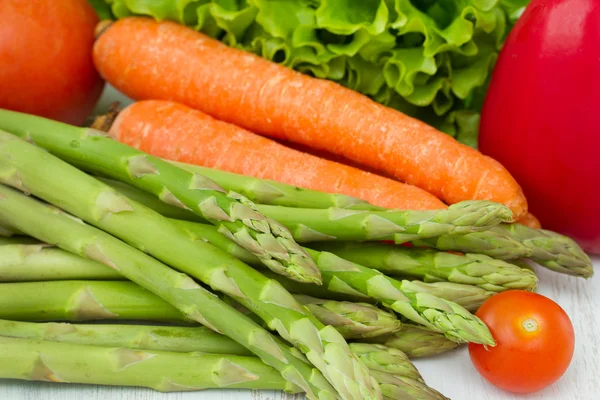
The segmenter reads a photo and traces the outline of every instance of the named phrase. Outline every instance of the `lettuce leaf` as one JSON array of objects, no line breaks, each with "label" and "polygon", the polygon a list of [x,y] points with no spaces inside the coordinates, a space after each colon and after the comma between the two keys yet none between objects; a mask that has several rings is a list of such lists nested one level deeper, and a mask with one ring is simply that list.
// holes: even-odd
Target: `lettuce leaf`
[{"label": "lettuce leaf", "polygon": [[171,20],[184,24],[218,39],[229,45],[252,52],[260,56],[319,78],[330,79],[367,95],[377,101],[430,123],[468,145],[476,146],[479,112],[490,74],[507,33],[530,0],[104,0],[116,19],[138,14],[150,16],[158,20]]}]

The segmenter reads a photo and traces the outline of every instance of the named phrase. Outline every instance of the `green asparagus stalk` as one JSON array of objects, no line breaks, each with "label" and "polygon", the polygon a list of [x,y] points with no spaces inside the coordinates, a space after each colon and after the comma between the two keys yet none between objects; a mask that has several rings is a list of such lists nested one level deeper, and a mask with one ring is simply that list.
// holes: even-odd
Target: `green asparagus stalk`
[{"label": "green asparagus stalk", "polygon": [[187,391],[216,388],[268,389],[283,390],[294,394],[302,391],[299,387],[283,379],[277,370],[264,364],[258,358],[241,356],[199,353],[181,353],[152,350],[138,350],[121,348],[4,337],[0,337],[0,378],[40,381],[148,387],[162,392]]},{"label": "green asparagus stalk", "polygon": [[[26,245],[33,244],[40,244],[42,243],[33,238],[27,236],[17,235],[16,236],[6,237],[0,237],[0,246],[9,245],[22,244]],[[3,257],[0,256],[0,260],[3,260]]]},{"label": "green asparagus stalk", "polygon": [[[23,282],[57,280],[85,280],[89,279],[102,280],[120,280],[125,279],[118,272],[94,261],[84,259],[78,256],[60,249],[41,244],[31,244],[36,241],[25,237],[15,237],[9,242],[0,241],[0,282]],[[24,242],[29,244],[19,244]]]},{"label": "green asparagus stalk", "polygon": [[565,236],[551,231],[540,229],[533,229],[520,224],[502,224],[494,228],[494,232],[509,235],[517,240],[533,252],[528,258],[549,269],[557,272],[587,278],[593,277],[593,266],[590,259],[577,243],[571,239]]},{"label": "green asparagus stalk", "polygon": [[294,298],[311,311],[323,324],[333,326],[347,339],[357,339],[374,337],[397,331],[401,329],[402,323],[396,318],[395,314],[387,312],[371,304],[329,300],[325,300],[295,293]]},{"label": "green asparagus stalk", "polygon": [[[225,334],[258,356],[267,364],[278,370],[284,378],[302,388],[310,399],[336,399],[337,395],[335,391],[318,371],[307,364],[292,350],[253,321],[221,301],[217,296],[201,287],[187,275],[174,271],[154,258],[122,242],[111,235],[85,224],[58,209],[40,202],[0,184],[0,223],[15,227],[43,242],[55,243],[63,249],[106,265],[175,306],[188,318]],[[122,213],[110,214],[110,210],[115,210],[115,203],[109,202],[111,192],[91,191],[102,199],[103,208],[94,207],[105,220]],[[4,158],[0,155],[0,176],[5,181],[21,182],[19,177],[4,162]],[[80,185],[77,191],[65,191],[71,199],[82,190]],[[49,158],[47,154],[37,160]],[[49,187],[48,193],[56,192]]]},{"label": "green asparagus stalk", "polygon": [[411,241],[417,247],[429,247],[444,251],[457,251],[465,253],[473,253],[486,255],[495,259],[506,260],[510,260],[530,257],[533,251],[517,240],[509,235],[491,230],[486,231],[475,232],[459,235],[443,235],[433,238],[422,239]]},{"label": "green asparagus stalk", "polygon": [[34,116],[0,109],[0,129],[4,129],[25,139],[30,140],[66,161],[86,171],[106,176],[124,182],[155,195],[164,202],[193,212],[219,227],[220,231],[255,255],[273,271],[302,282],[320,283],[319,271],[310,258],[294,241],[289,231],[277,222],[262,215],[250,200],[232,192],[228,194],[213,181],[202,175],[188,172],[161,159],[147,154],[112,139],[104,132],[86,128],[81,128]]},{"label": "green asparagus stalk", "polygon": [[85,344],[108,347],[123,347],[135,349],[156,350],[175,352],[202,352],[216,354],[229,354],[239,356],[253,356],[253,353],[243,346],[227,337],[205,327],[136,325],[132,324],[75,324],[60,322],[39,323],[18,321],[0,320],[0,336],[69,343],[76,344]]},{"label": "green asparagus stalk", "polygon": [[[167,392],[196,390],[210,388],[236,388],[284,390],[290,393],[298,392],[299,388],[281,378],[277,371],[265,365],[258,359],[246,354],[247,350],[225,337],[204,328],[199,335],[197,329],[174,327],[153,327],[52,324],[27,324],[20,322],[0,321],[0,331],[11,337],[0,337],[0,358],[19,361],[11,364],[14,368],[0,367],[0,378],[6,378],[131,386],[144,386]],[[365,359],[382,381],[400,380],[398,387],[387,384],[386,392],[398,394],[394,398],[437,399],[446,399],[427,386],[414,366],[402,353],[382,346],[353,343],[351,347],[361,359]],[[132,374],[119,375],[119,379],[111,379],[121,368],[128,370],[136,364]],[[182,333],[192,339],[180,347],[176,346],[181,342],[174,336]],[[158,329],[164,329],[157,334],[165,341],[158,342],[154,339]],[[184,352],[186,347],[202,349],[195,352]],[[56,354],[61,349],[64,358],[60,363]],[[415,387],[406,387],[404,381],[415,382]],[[72,369],[78,369],[83,362],[85,370],[77,373]],[[137,339],[140,335],[150,340],[144,341]],[[130,335],[122,335],[123,328]],[[158,362],[147,362],[158,358]],[[229,349],[232,353],[222,353]]]},{"label": "green asparagus stalk", "polygon": [[[124,281],[99,281],[59,281],[8,283],[0,284],[0,318],[24,321],[75,321],[98,320],[142,320],[159,322],[164,321],[191,323],[178,309],[155,295],[132,282]],[[335,327],[347,339],[368,338],[394,332],[402,328],[402,323],[392,314],[384,311],[370,304],[323,300],[296,294],[296,299],[315,314],[322,323]],[[79,268],[86,269],[85,263],[81,263]]]},{"label": "green asparagus stalk", "polygon": [[4,283],[0,284],[0,318],[27,321],[75,321],[98,320],[135,320],[183,322],[192,323],[190,319],[185,317],[177,308],[143,288],[131,282],[123,281],[51,281],[49,282],[34,282]]},{"label": "green asparagus stalk", "polygon": [[[460,342],[473,342],[494,345],[494,341],[487,327],[483,322],[458,304],[433,295],[428,291],[429,284],[405,280],[400,281],[390,278],[378,271],[350,262],[330,253],[306,249],[320,269],[324,280],[324,285],[329,291],[371,298],[412,321],[445,334],[448,338]],[[212,226],[186,221],[171,220],[175,224],[185,230],[198,242],[206,241],[252,265],[260,266],[256,259],[234,243],[223,238]],[[435,287],[438,293],[443,292],[453,293],[451,285]],[[477,292],[491,293],[475,287]],[[468,302],[472,305],[474,299],[469,296]],[[480,297],[488,298],[488,295]]]},{"label": "green asparagus stalk", "polygon": [[[157,213],[119,194],[113,189],[40,149],[10,134],[0,134],[0,171],[0,181],[16,186],[62,208],[68,212],[148,253],[154,257],[228,295],[247,307],[307,356],[308,360],[319,369],[343,398],[379,399],[381,395],[376,381],[370,377],[368,370],[350,351],[343,337],[333,328],[322,324],[296,301],[280,284],[267,278],[252,268],[207,243],[193,242],[185,232]],[[19,225],[11,220],[6,223],[23,231]]]},{"label": "green asparagus stalk", "polygon": [[375,211],[340,209],[335,208],[325,209],[307,209],[262,205],[258,205],[258,209],[264,214],[280,222],[290,230],[297,242],[302,243],[335,240],[391,240],[400,243],[447,234],[467,233],[487,229],[502,222],[511,222],[512,212],[502,204],[485,201],[463,201],[443,210],[425,211]]},{"label": "green asparagus stalk", "polygon": [[318,250],[331,252],[347,260],[378,270],[387,274],[420,279],[426,282],[436,282],[445,281],[479,286],[486,290],[496,292],[512,289],[535,291],[538,281],[534,272],[500,260],[496,260],[484,255],[469,253],[463,255],[444,252],[431,249],[421,249],[387,245],[383,243],[330,242],[332,243],[315,243],[313,248]]},{"label": "green asparagus stalk", "polygon": [[384,335],[366,340],[365,342],[382,344],[388,347],[396,349],[401,351],[411,358],[416,358],[432,356],[455,349],[458,345],[457,343],[449,340],[441,334],[420,326],[412,324],[404,324],[401,330],[388,335]]},{"label": "green asparagus stalk", "polygon": [[171,163],[189,172],[205,176],[227,190],[239,193],[257,203],[300,208],[311,208],[322,209],[334,207],[339,208],[355,207],[361,205],[369,205],[366,201],[354,197],[317,191],[286,184],[271,180],[260,179],[215,169],[177,162],[169,161]]},{"label": "green asparagus stalk", "polygon": [[[269,217],[278,220],[290,229],[296,241],[301,242],[326,241],[335,239],[348,240],[394,240],[399,243],[417,239],[433,237],[447,233],[464,233],[487,229],[511,218],[512,214],[506,207],[497,203],[481,201],[467,201],[452,206],[447,210],[425,211],[375,211],[333,208],[325,209],[309,209],[262,205],[258,205],[259,210]],[[106,183],[125,195],[164,215],[172,218],[203,222],[197,215],[156,204],[156,200],[144,193],[106,179]]]}]

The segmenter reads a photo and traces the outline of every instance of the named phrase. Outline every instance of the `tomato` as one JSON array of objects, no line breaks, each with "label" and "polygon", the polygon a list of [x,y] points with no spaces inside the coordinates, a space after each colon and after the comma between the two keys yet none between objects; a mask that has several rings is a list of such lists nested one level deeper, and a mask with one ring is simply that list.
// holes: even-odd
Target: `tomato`
[{"label": "tomato", "polygon": [[86,0],[0,0],[0,107],[34,114],[74,124],[81,124],[91,112],[102,91],[103,82],[93,66],[92,51],[94,39],[94,29],[98,20],[94,11]]},{"label": "tomato", "polygon": [[494,348],[476,344],[469,344],[470,356],[476,368],[483,377],[496,386],[508,391],[520,393],[528,393],[540,390],[553,383],[563,375],[570,363],[574,349],[574,333],[572,323],[563,309],[553,301],[541,295],[524,291],[511,290],[495,295],[484,303],[476,313],[488,326],[497,343]]},{"label": "tomato", "polygon": [[484,153],[500,161],[513,175],[522,186],[530,204],[530,211],[539,218],[544,227],[573,237],[589,252],[600,253],[600,214],[597,202],[600,197],[600,82],[600,58],[598,54],[600,39],[600,0],[533,0],[510,33],[496,65],[482,112],[479,148]]}]

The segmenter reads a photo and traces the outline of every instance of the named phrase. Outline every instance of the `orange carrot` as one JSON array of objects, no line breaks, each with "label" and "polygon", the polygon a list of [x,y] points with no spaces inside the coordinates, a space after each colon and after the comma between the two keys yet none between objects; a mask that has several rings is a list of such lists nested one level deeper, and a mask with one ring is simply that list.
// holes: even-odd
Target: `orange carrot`
[{"label": "orange carrot", "polygon": [[539,229],[541,228],[541,224],[537,217],[530,213],[526,213],[523,217],[516,221],[519,223],[534,229]]},{"label": "orange carrot", "polygon": [[399,180],[425,189],[448,203],[471,199],[486,199],[501,202],[510,207],[518,218],[527,213],[527,203],[520,187],[509,173],[496,161],[417,120],[377,103],[362,95],[330,81],[313,78],[238,49],[231,48],[192,29],[170,22],[158,22],[145,18],[127,18],[115,22],[100,35],[94,46],[95,63],[101,75],[116,87],[134,99],[159,99],[179,101],[221,120],[233,123],[259,134],[299,143],[340,155],[376,170],[384,171]]},{"label": "orange carrot", "polygon": [[159,157],[182,162],[199,165],[281,182],[317,190],[344,194],[360,198],[382,207],[410,209],[439,209],[447,207],[439,199],[419,188],[323,159],[288,148],[271,140],[254,134],[236,126],[215,119],[201,112],[175,102],[147,100],[132,104],[120,113],[111,128],[109,133],[117,140]]}]

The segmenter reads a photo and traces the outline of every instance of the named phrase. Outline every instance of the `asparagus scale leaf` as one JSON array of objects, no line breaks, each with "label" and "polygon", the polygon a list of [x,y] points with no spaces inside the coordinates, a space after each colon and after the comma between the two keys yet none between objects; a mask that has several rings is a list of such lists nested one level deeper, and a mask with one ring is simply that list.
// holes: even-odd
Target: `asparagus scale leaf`
[{"label": "asparagus scale leaf", "polygon": [[[128,245],[105,232],[92,227],[54,207],[40,202],[0,184],[0,223],[16,227],[41,241],[57,245],[63,249],[83,257],[99,262],[123,275],[127,278],[159,296],[176,307],[188,318],[209,327],[230,337],[258,356],[267,364],[278,370],[284,378],[302,388],[310,399],[335,399],[338,395],[321,374],[302,360],[288,347],[284,345],[274,336],[250,319],[223,302],[214,294],[203,288],[187,275],[174,271],[154,258]],[[6,181],[10,180],[15,183],[14,169],[9,169],[0,155],[0,175]]]},{"label": "asparagus scale leaf", "polygon": [[[119,194],[113,189],[44,151],[12,135],[0,132],[0,169],[7,171],[0,174],[0,182],[14,185],[47,201],[148,253],[156,258],[226,294],[247,307],[305,355],[312,364],[320,370],[343,398],[363,397],[367,399],[380,399],[381,395],[376,381],[371,378],[366,367],[350,351],[343,337],[333,328],[322,324],[296,301],[278,282],[268,279],[257,271],[208,243],[193,242],[184,231],[159,214]],[[59,241],[46,241],[54,244]]]},{"label": "asparagus scale leaf", "polygon": [[258,257],[268,267],[276,272],[302,282],[320,283],[319,271],[310,258],[294,240],[288,230],[276,221],[261,214],[250,200],[233,192],[228,193],[207,177],[181,169],[161,159],[147,154],[107,137],[105,132],[86,128],[81,128],[34,116],[0,109],[0,127],[31,141],[79,168],[125,182],[155,195],[165,203],[191,211],[219,227],[221,232]]}]

